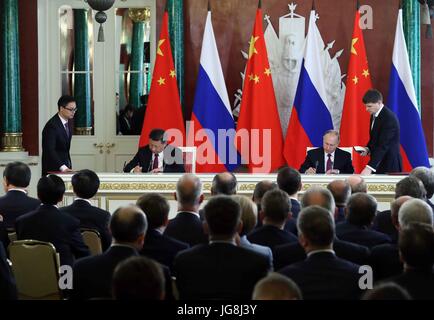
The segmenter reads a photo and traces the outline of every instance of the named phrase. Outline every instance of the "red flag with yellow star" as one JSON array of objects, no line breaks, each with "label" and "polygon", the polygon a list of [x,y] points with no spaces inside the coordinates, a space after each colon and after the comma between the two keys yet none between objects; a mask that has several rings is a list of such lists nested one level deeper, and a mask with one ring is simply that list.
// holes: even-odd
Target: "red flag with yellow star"
[{"label": "red flag with yellow star", "polygon": [[168,30],[168,14],[167,10],[164,14],[160,36],[154,68],[149,98],[139,143],[139,148],[148,144],[149,134],[152,129],[158,128],[166,130],[171,129],[178,129],[182,134],[182,141],[172,141],[172,144],[179,146],[185,142],[185,129],[177,84],[176,74],[174,66]]},{"label": "red flag with yellow star", "polygon": [[271,75],[271,70],[269,64],[263,29],[262,9],[258,7],[252,36],[250,42],[249,53],[244,81],[242,98],[237,126],[237,136],[236,145],[242,157],[243,164],[247,164],[250,172],[266,173],[271,172],[277,169],[286,163],[283,157],[283,137]]},{"label": "red flag with yellow star", "polygon": [[[340,131],[341,138],[340,147],[366,146],[369,140],[369,133],[370,115],[363,104],[362,99],[367,90],[371,89],[372,85],[366,52],[363,34],[359,25],[360,17],[358,9],[355,16],[349,64],[347,75],[345,100],[344,101]],[[361,157],[357,152],[353,152],[353,165],[356,173],[360,173],[365,167],[369,161],[369,157]]]}]

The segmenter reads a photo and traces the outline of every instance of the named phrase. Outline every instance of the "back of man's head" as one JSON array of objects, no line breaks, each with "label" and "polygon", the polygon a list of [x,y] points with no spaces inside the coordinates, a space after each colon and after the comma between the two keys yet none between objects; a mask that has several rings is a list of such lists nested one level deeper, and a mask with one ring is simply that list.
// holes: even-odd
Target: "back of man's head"
[{"label": "back of man's head", "polygon": [[210,237],[225,239],[230,239],[234,237],[237,232],[240,223],[241,211],[240,205],[235,200],[228,196],[220,195],[211,198],[204,207],[204,214]]},{"label": "back of man's head", "polygon": [[414,176],[408,176],[399,181],[396,185],[395,194],[395,198],[406,195],[419,199],[425,199],[426,195],[426,192],[424,187],[422,181],[417,178]]},{"label": "back of man's head", "polygon": [[280,189],[275,189],[266,192],[262,199],[261,204],[261,208],[263,213],[264,219],[263,223],[266,224],[270,223],[275,224],[283,224],[288,218],[289,214],[291,210],[291,206],[288,194]]},{"label": "back of man's head", "polygon": [[240,205],[241,211],[241,219],[243,227],[240,235],[245,235],[249,233],[253,230],[257,223],[257,206],[252,200],[245,196],[239,195],[233,195],[232,198]]},{"label": "back of man's head", "polygon": [[200,180],[196,175],[190,173],[186,173],[180,178],[177,183],[176,195],[177,199],[179,205],[191,207],[200,205],[200,198],[202,194],[202,184]]},{"label": "back of man's head", "polygon": [[405,264],[406,268],[424,269],[431,272],[434,264],[434,234],[432,225],[413,223],[402,229],[399,235],[399,239],[398,244],[401,257]]},{"label": "back of man's head", "polygon": [[358,175],[351,175],[345,180],[350,184],[351,188],[351,192],[352,194],[360,192],[365,193],[367,193],[367,185],[363,177],[362,177]]},{"label": "back of man's head", "polygon": [[110,227],[111,233],[115,241],[119,243],[135,243],[140,237],[144,237],[146,233],[148,226],[147,219],[143,211],[138,207],[134,205],[119,207],[112,215],[110,221]]},{"label": "back of man's head", "polygon": [[168,217],[170,209],[170,205],[166,198],[161,195],[157,193],[147,193],[142,196],[137,200],[136,205],[142,209],[146,216],[148,221],[149,229],[153,229],[162,227],[168,221]]},{"label": "back of man's head", "polygon": [[114,270],[112,284],[113,298],[117,300],[162,300],[165,295],[165,279],[160,265],[153,260],[140,256],[134,256],[120,262]]},{"label": "back of man's head", "polygon": [[27,164],[21,162],[15,161],[17,162],[12,162],[7,164],[3,173],[3,176],[7,185],[12,185],[19,188],[24,188],[28,187],[31,179],[31,171]]},{"label": "back of man's head", "polygon": [[345,181],[343,180],[334,180],[327,185],[327,189],[331,192],[335,201],[336,206],[339,207],[344,207],[347,205],[349,198],[351,195],[351,188],[349,184]]},{"label": "back of man's head", "polygon": [[260,203],[265,193],[270,190],[278,188],[277,184],[269,180],[265,180],[258,182],[255,186],[255,187],[252,198],[255,203],[260,205]]},{"label": "back of man's head", "polygon": [[79,197],[85,199],[90,199],[96,194],[98,190],[100,185],[100,181],[98,175],[92,170],[85,169],[79,171],[72,176],[71,181],[73,188],[74,193]]},{"label": "back of man's head", "polygon": [[354,225],[361,227],[367,226],[367,227],[371,226],[372,222],[375,217],[377,209],[377,203],[376,199],[372,196],[368,194],[362,193],[356,193],[350,197],[349,201],[347,205],[347,216],[346,218],[348,222]]},{"label": "back of man's head", "polygon": [[310,246],[317,249],[329,247],[333,242],[335,235],[335,226],[333,218],[329,211],[320,206],[314,205],[315,206],[310,206],[301,210],[297,222],[297,226],[298,232],[304,239],[308,241]]},{"label": "back of man's head", "polygon": [[51,205],[55,205],[61,201],[63,197],[65,190],[65,185],[62,179],[56,175],[52,174],[40,178],[37,185],[37,193],[38,197],[43,204]]},{"label": "back of man's head", "polygon": [[399,224],[398,221],[398,213],[402,205],[407,201],[413,199],[412,197],[408,196],[402,196],[398,198],[391,202],[390,206],[391,216],[392,222],[397,229]]},{"label": "back of man's head", "polygon": [[426,195],[428,199],[432,198],[434,194],[434,172],[431,170],[425,167],[416,167],[411,171],[410,176],[413,176],[421,180],[424,186],[426,191]]},{"label": "back of man's head", "polygon": [[393,282],[386,282],[375,286],[372,290],[369,290],[363,295],[362,300],[410,300],[412,299],[410,295],[407,290],[397,284]]},{"label": "back of man's head", "polygon": [[213,179],[211,189],[211,194],[214,195],[222,194],[223,195],[231,195],[236,194],[237,188],[237,180],[234,174],[230,172],[225,172],[217,174],[216,174]]},{"label": "back of man's head", "polygon": [[433,213],[431,208],[425,201],[418,199],[410,199],[403,204],[400,208],[398,212],[398,219],[399,225],[401,229],[407,227],[412,223],[423,223],[433,225]]},{"label": "back of man's head", "polygon": [[291,167],[284,167],[278,171],[277,180],[278,188],[284,191],[290,196],[295,195],[299,190],[300,192],[302,184],[301,180],[301,176],[299,172],[295,169]]},{"label": "back of man's head", "polygon": [[327,210],[334,215],[336,206],[332,193],[327,189],[320,187],[315,186],[308,189],[304,194],[301,201],[301,208],[305,208],[309,206],[316,205],[320,206]]},{"label": "back of man's head", "polygon": [[269,273],[268,275],[259,281],[257,283],[254,288],[252,299],[255,300],[301,300],[302,298],[301,290],[299,288],[296,283],[289,278],[278,273]]}]

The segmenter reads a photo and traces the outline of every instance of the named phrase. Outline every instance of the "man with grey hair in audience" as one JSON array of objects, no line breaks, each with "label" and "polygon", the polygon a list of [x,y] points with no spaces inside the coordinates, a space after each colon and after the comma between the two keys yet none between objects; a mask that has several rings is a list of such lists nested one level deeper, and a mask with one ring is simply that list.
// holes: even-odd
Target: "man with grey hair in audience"
[{"label": "man with grey hair in audience", "polygon": [[297,223],[299,238],[300,243],[307,255],[306,260],[291,265],[279,271],[279,272],[293,280],[300,287],[304,300],[330,299],[334,300],[357,299],[360,294],[359,281],[360,277],[359,272],[359,266],[336,256],[333,250],[333,243],[335,236],[335,226],[332,216],[329,211],[319,206],[310,206],[301,210]]},{"label": "man with grey hair in audience", "polygon": [[[333,248],[337,256],[341,258],[363,266],[368,262],[369,254],[368,248],[335,238],[333,244]],[[299,242],[291,244],[278,246],[273,250],[275,271],[293,263],[304,260],[306,256],[305,252]],[[332,216],[332,212],[335,212],[335,204],[334,199],[330,191],[321,187],[314,186],[308,189],[305,193],[301,201],[302,209],[314,205],[318,205],[327,210]]]},{"label": "man with grey hair in audience", "polygon": [[176,217],[170,220],[163,234],[188,244],[191,246],[201,243],[206,243],[208,239],[203,230],[202,222],[198,213],[200,205],[203,201],[204,197],[202,193],[202,184],[200,180],[195,174],[187,173],[180,178],[177,183],[175,197],[178,203],[178,211]]},{"label": "man with grey hair in audience", "polygon": [[360,192],[365,193],[367,193],[368,190],[366,182],[362,176],[358,175],[350,175],[346,180],[349,184],[351,187],[351,192],[352,194]]},{"label": "man with grey hair in audience", "polygon": [[412,176],[416,177],[421,180],[425,188],[426,192],[426,200],[429,206],[434,210],[434,204],[429,200],[433,197],[434,193],[434,172],[431,170],[425,167],[416,167],[411,171],[410,176]]},{"label": "man with grey hair in audience", "polygon": [[302,300],[302,295],[300,289],[295,282],[288,278],[278,273],[269,273],[266,277],[260,280],[255,286],[253,293],[252,300]]}]

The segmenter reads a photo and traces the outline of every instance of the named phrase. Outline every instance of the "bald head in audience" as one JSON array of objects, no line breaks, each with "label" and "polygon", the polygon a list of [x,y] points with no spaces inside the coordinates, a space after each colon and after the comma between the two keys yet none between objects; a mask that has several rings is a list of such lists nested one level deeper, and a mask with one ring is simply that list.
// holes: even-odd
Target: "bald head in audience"
[{"label": "bald head in audience", "polygon": [[301,290],[299,288],[296,283],[287,277],[277,273],[270,273],[264,278],[259,281],[255,286],[253,293],[252,300],[301,300],[302,298]]},{"label": "bald head in audience", "polygon": [[115,244],[120,244],[132,246],[138,250],[142,249],[148,225],[146,216],[140,208],[134,205],[130,205],[128,206],[123,206],[118,208],[113,214],[110,221],[110,230]]},{"label": "bald head in audience", "polygon": [[352,194],[361,192],[362,193],[367,193],[367,185],[364,179],[364,178],[359,175],[351,175],[345,180],[347,181],[351,188],[351,192]]},{"label": "bald head in audience", "polygon": [[222,194],[225,195],[232,195],[236,194],[237,188],[237,180],[234,174],[230,172],[225,172],[217,174],[216,174],[213,179],[211,189],[211,194],[214,195]]},{"label": "bald head in audience", "polygon": [[398,212],[398,221],[400,229],[407,227],[412,223],[424,223],[433,226],[433,213],[431,208],[425,201],[418,199],[409,199],[402,205]]},{"label": "bald head in audience", "polygon": [[308,189],[304,194],[301,203],[301,207],[304,208],[314,205],[317,205],[329,211],[333,215],[335,211],[336,207],[334,199],[332,193],[327,189],[320,187],[315,186]]},{"label": "bald head in audience", "polygon": [[391,219],[393,224],[397,230],[399,230],[398,213],[402,205],[407,201],[414,198],[408,196],[402,196],[398,198],[391,202],[390,209],[391,207]]},{"label": "bald head in audience", "polygon": [[178,203],[178,211],[188,211],[197,212],[201,203],[203,202],[202,185],[201,181],[195,174],[186,173],[178,180],[176,189],[175,198]]},{"label": "bald head in audience", "polygon": [[344,207],[347,205],[349,198],[351,195],[351,188],[348,182],[347,182],[343,180],[334,180],[327,185],[327,189],[331,192],[334,198],[336,206],[339,207]]}]

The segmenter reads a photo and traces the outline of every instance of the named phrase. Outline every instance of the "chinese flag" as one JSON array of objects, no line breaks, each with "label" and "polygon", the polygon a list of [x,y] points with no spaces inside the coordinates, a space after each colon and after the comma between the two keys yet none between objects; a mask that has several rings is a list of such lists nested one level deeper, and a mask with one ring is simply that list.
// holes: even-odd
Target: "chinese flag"
[{"label": "chinese flag", "polygon": [[[346,91],[342,115],[340,131],[341,139],[340,146],[345,147],[362,146],[366,146],[369,140],[370,120],[370,115],[363,104],[362,99],[367,90],[371,89],[372,85],[362,30],[359,25],[360,17],[359,11],[357,10],[354,21],[354,25],[347,79],[346,84]],[[361,157],[357,152],[353,152],[353,165],[356,173],[360,173],[368,163],[370,157]]]},{"label": "chinese flag", "polygon": [[[283,153],[283,138],[272,81],[271,74],[264,37],[263,26],[262,11],[259,4],[257,12],[252,36],[251,37],[247,64],[244,82],[242,99],[240,109],[240,113],[237,125],[237,133],[236,146],[240,153],[244,163],[247,163],[250,172],[267,173],[275,170],[285,164]],[[251,141],[246,141],[247,135]],[[248,143],[249,147],[245,147]]]},{"label": "chinese flag", "polygon": [[139,143],[139,148],[148,144],[149,134],[152,129],[158,128],[166,130],[171,129],[178,129],[182,134],[182,141],[174,141],[172,143],[179,146],[180,142],[183,144],[185,137],[185,130],[178,89],[177,85],[176,72],[174,66],[168,30],[168,12],[165,11],[163,19],[161,34],[159,39],[150,92],[148,103]]}]

